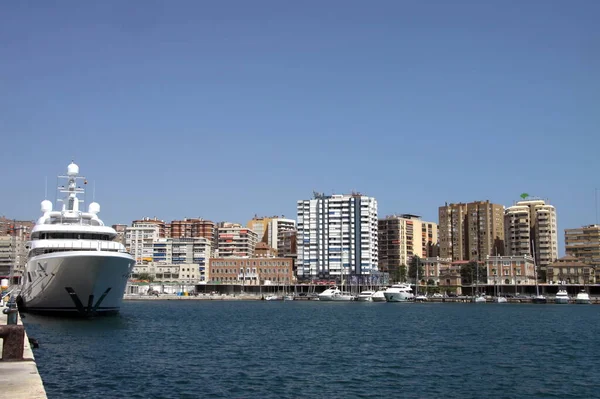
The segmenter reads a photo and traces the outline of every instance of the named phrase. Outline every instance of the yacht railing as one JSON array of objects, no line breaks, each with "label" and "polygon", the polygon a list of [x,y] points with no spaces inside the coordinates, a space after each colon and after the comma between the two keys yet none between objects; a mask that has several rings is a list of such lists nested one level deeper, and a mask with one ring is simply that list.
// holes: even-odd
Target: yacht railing
[{"label": "yacht railing", "polygon": [[74,241],[66,240],[63,243],[58,240],[38,240],[35,247],[32,250],[35,255],[54,252],[65,251],[104,251],[125,253],[126,251],[123,245],[120,243],[112,241],[78,240]]}]

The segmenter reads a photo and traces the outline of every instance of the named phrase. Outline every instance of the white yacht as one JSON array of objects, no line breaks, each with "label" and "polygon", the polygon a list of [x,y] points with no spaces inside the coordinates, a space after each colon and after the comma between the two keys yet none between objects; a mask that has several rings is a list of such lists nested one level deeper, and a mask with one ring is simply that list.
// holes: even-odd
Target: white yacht
[{"label": "white yacht", "polygon": [[383,289],[381,289],[372,294],[371,299],[372,302],[386,302],[386,299],[384,294],[387,288]]},{"label": "white yacht", "polygon": [[336,286],[332,286],[323,292],[318,295],[319,301],[351,301],[355,299],[355,296],[347,292],[343,292]]},{"label": "white yacht", "polygon": [[387,302],[408,302],[414,300],[414,294],[412,293],[412,289],[409,284],[402,283],[398,284],[394,284],[383,293]]},{"label": "white yacht", "polygon": [[372,298],[376,291],[370,290],[364,290],[366,291],[361,291],[359,295],[358,295],[356,299],[357,301],[368,302],[372,302]]},{"label": "white yacht", "polygon": [[585,290],[581,290],[577,295],[575,300],[576,304],[590,304],[591,302],[589,295]]},{"label": "white yacht", "polygon": [[112,240],[118,235],[113,228],[107,226],[97,217],[101,207],[95,202],[90,203],[88,212],[79,211],[80,200],[76,195],[84,193],[84,189],[77,184],[83,180],[83,185],[87,184],[85,178],[79,175],[79,167],[72,162],[68,167],[67,176],[58,177],[67,180],[66,186],[58,186],[59,191],[65,194],[61,210],[53,212],[53,203],[47,200],[42,201],[41,206],[42,215],[38,220],[31,233],[31,240],[28,244],[28,257],[21,283],[20,295],[18,299],[20,310],[35,313],[73,314],[80,316],[89,316],[118,313],[121,305],[127,280],[135,263],[134,259],[125,249],[122,243]]},{"label": "white yacht", "polygon": [[555,297],[555,303],[558,304],[568,304],[569,302],[569,297],[566,289],[564,288],[560,288]]}]

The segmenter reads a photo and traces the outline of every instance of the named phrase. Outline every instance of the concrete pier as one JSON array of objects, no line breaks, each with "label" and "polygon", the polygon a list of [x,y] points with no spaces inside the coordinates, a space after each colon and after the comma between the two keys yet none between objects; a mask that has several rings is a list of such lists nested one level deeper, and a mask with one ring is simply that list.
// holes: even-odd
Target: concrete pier
[{"label": "concrete pier", "polygon": [[[6,350],[0,350],[0,396],[4,398],[17,399],[46,399],[47,397],[42,380],[39,374],[33,353],[26,333],[20,317],[17,315],[17,325],[7,325],[7,315],[2,312],[5,308],[0,306],[0,334],[11,334],[11,338],[19,335],[22,330],[23,341],[21,346],[19,341],[17,345],[11,344],[10,348],[4,348]],[[0,337],[0,348],[4,347],[4,339]],[[1,358],[3,352],[7,359]]]}]

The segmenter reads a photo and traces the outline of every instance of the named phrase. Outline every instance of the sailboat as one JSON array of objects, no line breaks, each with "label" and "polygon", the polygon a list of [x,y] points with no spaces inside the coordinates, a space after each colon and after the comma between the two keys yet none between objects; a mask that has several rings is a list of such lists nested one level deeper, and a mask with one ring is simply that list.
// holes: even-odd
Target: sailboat
[{"label": "sailboat", "polygon": [[532,243],[532,249],[533,255],[535,280],[536,290],[536,295],[532,300],[533,303],[538,304],[543,304],[547,303],[547,300],[545,296],[540,294],[539,291],[538,279],[537,266],[535,254],[535,246],[533,242]]},{"label": "sailboat", "polygon": [[484,295],[480,295],[478,286],[479,280],[479,264],[476,260],[476,294],[474,297],[473,302],[478,303],[486,303],[487,301]]}]

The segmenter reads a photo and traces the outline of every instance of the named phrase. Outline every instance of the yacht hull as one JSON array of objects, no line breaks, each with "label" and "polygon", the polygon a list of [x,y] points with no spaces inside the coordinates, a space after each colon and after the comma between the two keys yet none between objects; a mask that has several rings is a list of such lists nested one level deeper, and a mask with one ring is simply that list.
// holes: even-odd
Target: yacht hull
[{"label": "yacht hull", "polygon": [[412,299],[412,297],[409,297],[406,293],[402,292],[385,292],[384,295],[387,302],[410,302]]},{"label": "yacht hull", "polygon": [[556,297],[554,302],[557,304],[568,304],[569,302],[569,298],[565,297]]},{"label": "yacht hull", "polygon": [[26,267],[24,279],[25,283],[22,287],[19,300],[21,311],[35,313],[47,313],[77,316],[92,316],[119,313],[128,277],[135,263],[131,255],[126,253],[99,251],[74,251],[72,252],[57,252],[50,254],[35,256],[29,260]]}]

